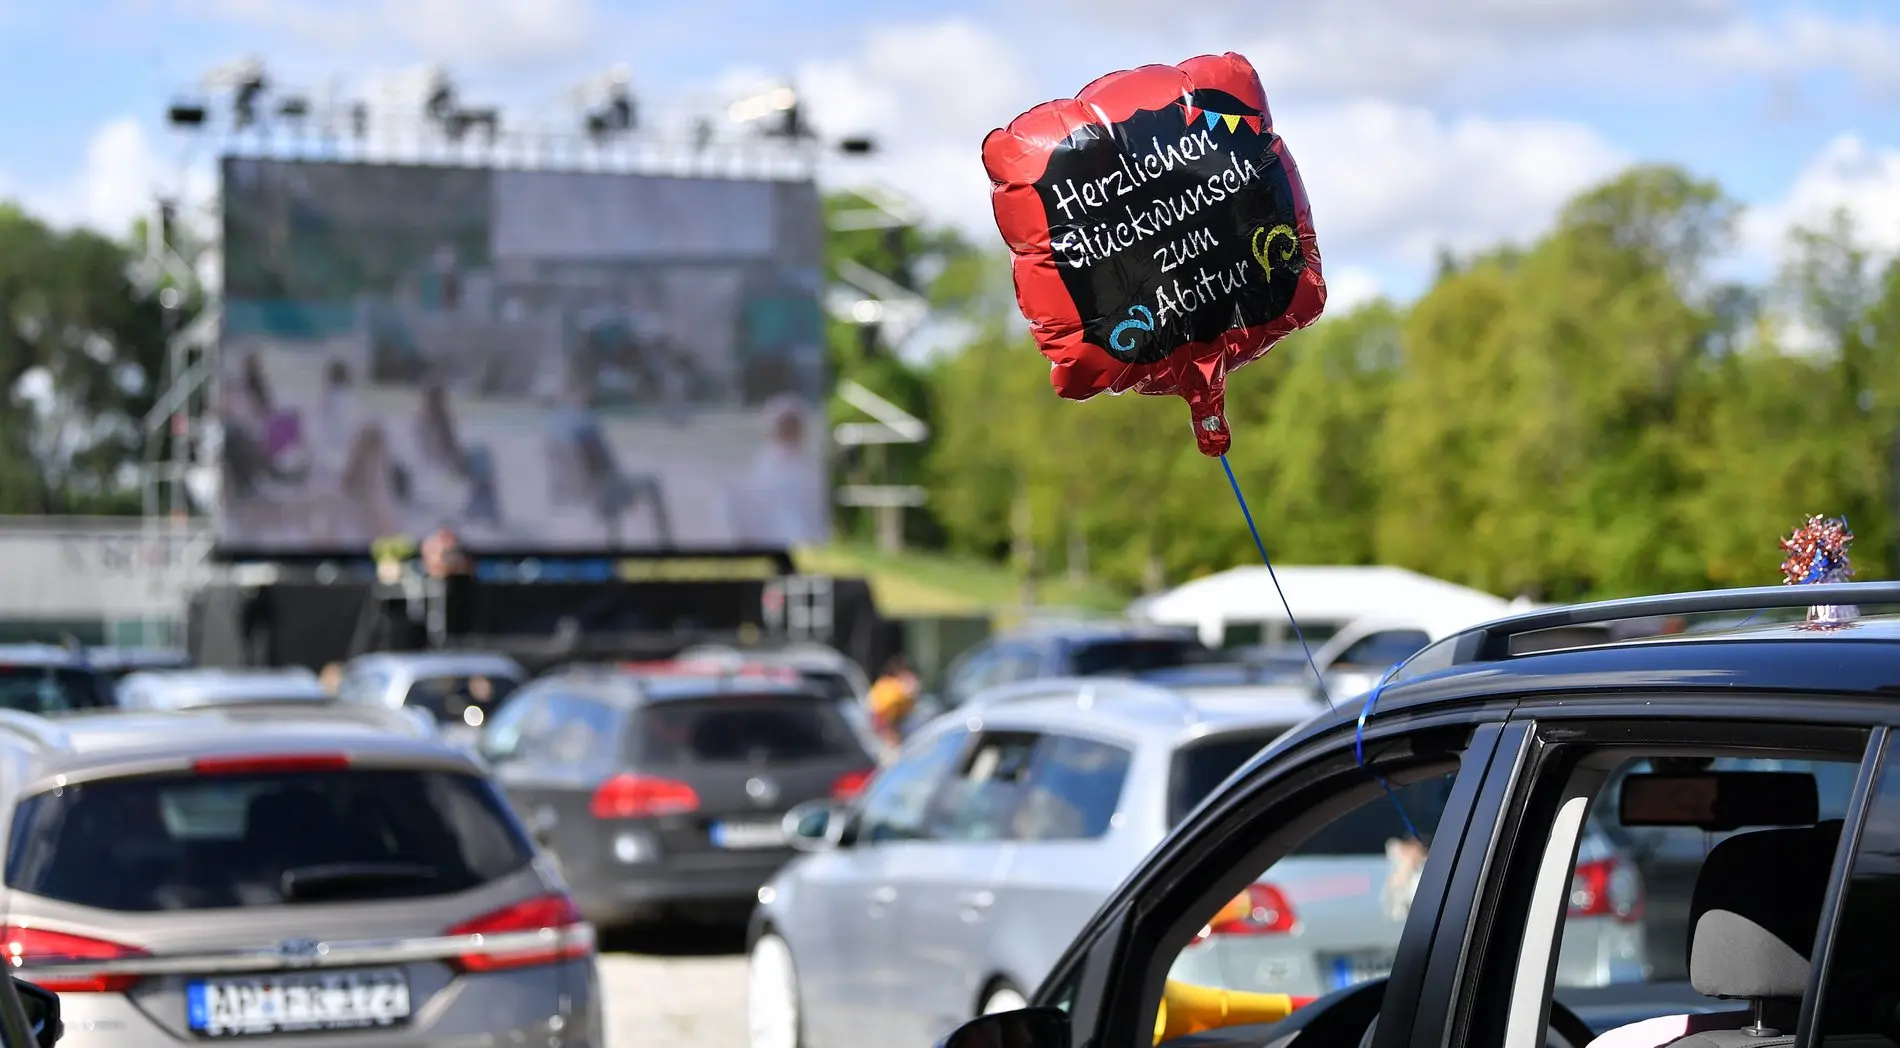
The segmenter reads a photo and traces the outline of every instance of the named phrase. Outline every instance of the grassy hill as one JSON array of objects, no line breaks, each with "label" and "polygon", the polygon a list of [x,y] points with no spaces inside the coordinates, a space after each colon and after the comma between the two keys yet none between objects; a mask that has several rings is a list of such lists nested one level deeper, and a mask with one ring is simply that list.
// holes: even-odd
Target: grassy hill
[{"label": "grassy hill", "polygon": [[[838,544],[799,551],[795,556],[800,572],[868,578],[881,614],[892,617],[920,617],[988,614],[1006,623],[1021,614],[1022,583],[1018,575],[1003,566],[968,558],[921,552],[886,554],[867,544]],[[1038,605],[1044,608],[1060,608],[1099,613],[1119,613],[1129,599],[1100,584],[1089,580],[1078,584],[1062,576],[1042,580],[1038,587]]]}]

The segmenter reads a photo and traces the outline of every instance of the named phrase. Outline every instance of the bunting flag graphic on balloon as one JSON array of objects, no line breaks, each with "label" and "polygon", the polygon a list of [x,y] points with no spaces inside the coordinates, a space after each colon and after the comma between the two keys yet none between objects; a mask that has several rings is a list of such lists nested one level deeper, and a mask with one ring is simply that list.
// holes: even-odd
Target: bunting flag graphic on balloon
[{"label": "bunting flag graphic on balloon", "polygon": [[1198,447],[1207,456],[1223,456],[1232,441],[1223,403],[1227,373],[1263,355],[1284,336],[1319,319],[1326,289],[1306,192],[1286,143],[1275,133],[1262,84],[1247,58],[1230,53],[1107,74],[1073,97],[1036,106],[986,137],[982,151],[998,227],[1012,253],[1016,294],[1039,348],[1052,364],[1052,387],[1063,398],[1083,401],[1103,392],[1178,395],[1188,401]]}]

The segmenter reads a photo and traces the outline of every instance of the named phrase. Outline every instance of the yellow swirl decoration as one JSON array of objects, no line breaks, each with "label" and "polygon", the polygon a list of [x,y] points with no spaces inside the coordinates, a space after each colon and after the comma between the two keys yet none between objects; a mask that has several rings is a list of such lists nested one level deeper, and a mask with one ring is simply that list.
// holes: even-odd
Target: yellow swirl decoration
[{"label": "yellow swirl decoration", "polygon": [[1299,252],[1298,234],[1290,225],[1282,224],[1270,227],[1257,227],[1252,235],[1251,248],[1253,257],[1261,266],[1268,280],[1272,278],[1272,249],[1276,238],[1284,238],[1287,242],[1279,253],[1279,260],[1283,263],[1290,262]]}]

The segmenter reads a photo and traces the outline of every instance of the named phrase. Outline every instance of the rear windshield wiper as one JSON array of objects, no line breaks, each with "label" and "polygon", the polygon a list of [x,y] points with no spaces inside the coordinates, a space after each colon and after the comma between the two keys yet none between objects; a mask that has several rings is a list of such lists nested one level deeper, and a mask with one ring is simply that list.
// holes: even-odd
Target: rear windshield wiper
[{"label": "rear windshield wiper", "polygon": [[418,864],[396,863],[341,863],[303,866],[285,870],[280,879],[281,894],[286,902],[331,900],[351,897],[368,888],[373,895],[375,889],[396,884],[438,880],[441,875],[436,867]]}]

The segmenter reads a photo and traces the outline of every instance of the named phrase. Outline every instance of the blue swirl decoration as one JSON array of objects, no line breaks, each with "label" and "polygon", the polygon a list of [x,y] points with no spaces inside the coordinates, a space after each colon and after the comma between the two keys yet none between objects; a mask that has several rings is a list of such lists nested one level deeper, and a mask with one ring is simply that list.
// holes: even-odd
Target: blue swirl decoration
[{"label": "blue swirl decoration", "polygon": [[1109,340],[1111,347],[1119,352],[1125,353],[1132,352],[1135,347],[1131,337],[1124,345],[1123,335],[1130,329],[1143,332],[1152,332],[1154,328],[1154,318],[1152,313],[1146,306],[1134,305],[1129,308],[1130,318],[1119,323],[1111,332]]}]

